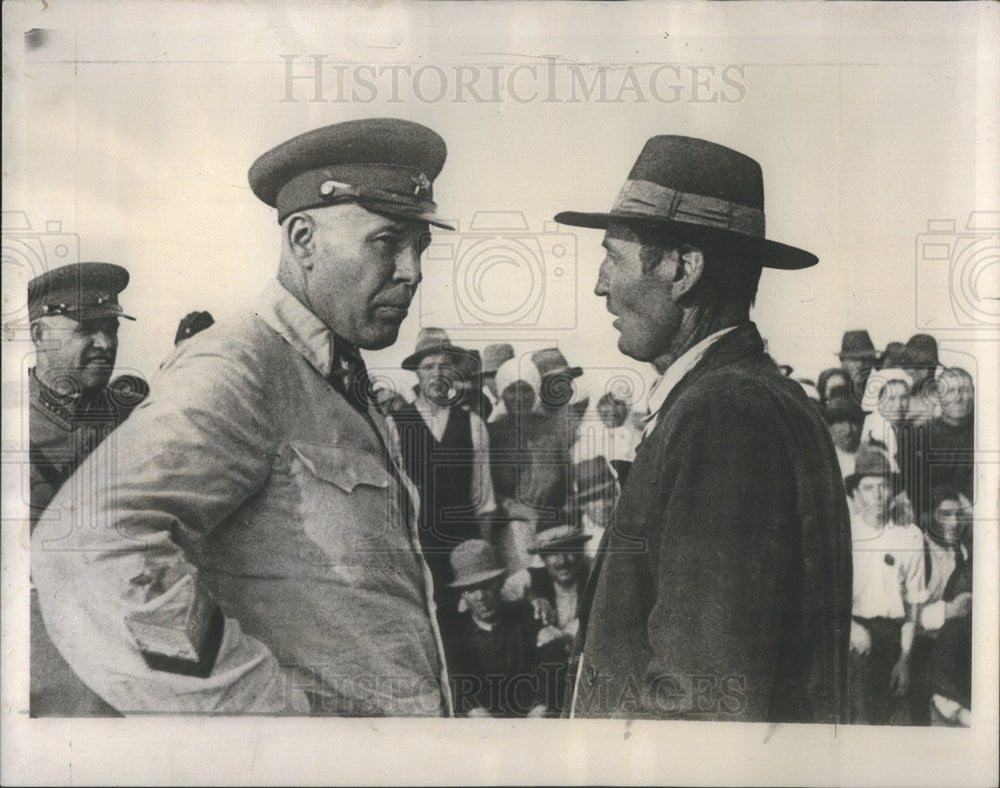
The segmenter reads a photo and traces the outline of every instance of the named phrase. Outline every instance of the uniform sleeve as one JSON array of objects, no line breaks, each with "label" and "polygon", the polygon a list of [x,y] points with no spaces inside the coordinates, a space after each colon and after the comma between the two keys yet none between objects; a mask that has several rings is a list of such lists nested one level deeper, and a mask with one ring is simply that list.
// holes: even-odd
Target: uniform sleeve
[{"label": "uniform sleeve", "polygon": [[101,444],[62,487],[32,535],[32,571],[48,633],[81,680],[121,712],[175,711],[276,712],[302,708],[303,695],[289,691],[275,658],[262,643],[242,633],[236,620],[225,619],[201,585],[190,560],[208,534],[261,486],[268,475],[274,452],[263,387],[248,365],[228,352],[213,352],[211,344],[199,343],[199,350],[183,349],[153,384],[153,396]]},{"label": "uniform sleeve", "polygon": [[[793,559],[795,532],[789,513],[795,511],[794,477],[786,446],[761,405],[735,391],[718,392],[692,407],[681,418],[665,464],[664,483],[672,490],[659,524],[650,524],[649,558],[655,602],[647,622],[652,657],[646,670],[644,699],[658,716],[702,716],[705,711],[732,719],[767,719],[774,672],[782,636],[784,601],[790,594],[789,564]],[[700,708],[707,697],[713,705]]]}]

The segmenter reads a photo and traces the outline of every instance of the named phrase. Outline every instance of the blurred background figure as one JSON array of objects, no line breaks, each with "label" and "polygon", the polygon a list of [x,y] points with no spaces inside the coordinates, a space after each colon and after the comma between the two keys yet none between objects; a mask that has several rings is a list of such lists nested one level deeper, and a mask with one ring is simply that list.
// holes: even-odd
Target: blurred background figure
[{"label": "blurred background figure", "polygon": [[629,418],[630,410],[628,403],[609,392],[603,395],[597,402],[597,413],[603,430],[599,438],[600,456],[609,462],[623,484],[634,459],[637,448],[642,436],[641,432]]},{"label": "blurred background figure", "polygon": [[514,349],[508,342],[488,345],[482,353],[482,380],[484,393],[488,396],[493,407],[493,411],[489,420],[496,420],[503,412],[503,404],[497,387],[496,378],[497,372],[502,364],[514,358]]},{"label": "blurred background figure", "polygon": [[856,456],[860,446],[862,431],[865,415],[858,403],[844,390],[833,388],[839,394],[827,402],[823,410],[823,415],[831,434],[843,476],[846,477],[854,473]]},{"label": "blurred background figure", "polygon": [[906,352],[904,343],[897,341],[892,341],[887,344],[884,350],[879,356],[876,368],[881,369],[906,366]]},{"label": "blurred background figure", "polygon": [[964,572],[971,555],[965,543],[966,531],[971,527],[971,512],[967,501],[959,491],[951,487],[937,486],[931,492],[931,507],[922,524],[924,535],[924,573],[927,590],[926,601],[920,612],[913,651],[911,668],[912,686],[912,723],[916,725],[929,725],[932,717],[931,702],[932,692],[931,661],[938,634],[949,619],[971,615],[972,590],[955,593],[946,602],[945,593],[953,577]]},{"label": "blurred background figure", "polygon": [[494,527],[493,541],[508,572],[513,574],[525,568],[529,562],[528,548],[534,543],[535,512],[532,503],[532,475],[534,471],[534,442],[541,417],[535,413],[536,397],[542,385],[539,372],[529,357],[507,360],[498,369],[495,377],[502,407],[502,414],[488,425],[490,448],[490,464],[499,517]]},{"label": "blurred background figure", "polygon": [[511,717],[544,716],[547,712],[546,698],[549,692],[540,663],[539,634],[544,625],[533,615],[532,606],[526,601],[508,602],[501,599],[501,588],[506,571],[493,549],[485,540],[473,539],[460,544],[451,554],[450,561],[453,578],[450,587],[459,594],[460,613],[442,632],[456,714],[469,717]]},{"label": "blurred background figure", "polygon": [[476,414],[484,422],[488,421],[493,409],[493,404],[490,398],[486,393],[483,383],[482,362],[479,350],[466,350],[456,358],[457,377],[456,381],[458,406]]},{"label": "blurred background figure", "polygon": [[837,397],[851,396],[850,378],[842,368],[829,368],[822,371],[818,377],[816,387],[824,404]]},{"label": "blurred background figure", "polygon": [[964,370],[956,367],[944,370],[938,379],[936,388],[938,393],[940,414],[931,421],[929,438],[930,450],[934,453],[935,463],[932,471],[934,484],[947,484],[959,490],[971,503],[975,503],[974,488],[975,467],[974,462],[975,431],[974,426],[974,386],[972,376]]},{"label": "blurred background figure", "polygon": [[582,533],[593,537],[585,546],[585,551],[590,559],[594,558],[603,538],[605,530],[610,526],[612,514],[620,492],[620,487],[614,469],[602,455],[579,461],[574,465],[573,480],[573,508]]},{"label": "blurred background figure", "polygon": [[875,367],[878,358],[878,354],[867,330],[859,329],[844,332],[841,345],[841,349],[838,355],[843,371],[847,374],[852,392],[858,395],[866,390],[867,379],[871,369]]},{"label": "blurred background figure", "polygon": [[489,438],[485,424],[477,414],[458,406],[462,391],[460,368],[468,353],[452,344],[445,330],[438,328],[425,328],[420,331],[414,352],[403,361],[402,368],[416,373],[418,380],[416,400],[391,412],[398,433],[403,459],[408,475],[420,492],[419,536],[424,555],[433,577],[438,604],[445,611],[451,606],[445,599],[447,584],[451,579],[448,558],[451,551],[463,541],[488,535],[490,519],[496,508],[489,462]]},{"label": "blurred background figure", "polygon": [[941,370],[938,358],[938,346],[936,340],[928,334],[916,334],[909,339],[904,347],[903,354],[904,368],[911,380],[911,389],[907,419],[911,424],[925,424],[939,414],[939,405],[935,382]]},{"label": "blurred background figure", "polygon": [[189,313],[180,320],[174,341],[176,345],[213,325],[215,321],[212,315],[207,311],[194,311]]}]

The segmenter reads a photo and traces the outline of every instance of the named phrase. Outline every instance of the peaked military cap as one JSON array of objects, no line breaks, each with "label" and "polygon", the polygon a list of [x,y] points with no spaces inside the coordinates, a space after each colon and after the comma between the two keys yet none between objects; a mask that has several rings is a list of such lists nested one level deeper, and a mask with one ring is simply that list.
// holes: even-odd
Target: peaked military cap
[{"label": "peaked military cap", "polygon": [[113,317],[134,320],[135,318],[125,314],[118,301],[118,295],[129,283],[129,272],[121,266],[102,262],[84,262],[66,265],[47,271],[28,282],[29,319],[34,320],[43,316],[64,315],[78,321],[98,319]]},{"label": "peaked military cap", "polygon": [[350,121],[319,128],[294,137],[265,153],[254,162],[248,173],[251,190],[265,203],[277,209],[279,223],[295,211],[353,201],[372,211],[396,217],[426,221],[443,229],[454,229],[437,216],[431,186],[445,163],[447,150],[443,139],[435,131],[413,122],[388,117]]}]

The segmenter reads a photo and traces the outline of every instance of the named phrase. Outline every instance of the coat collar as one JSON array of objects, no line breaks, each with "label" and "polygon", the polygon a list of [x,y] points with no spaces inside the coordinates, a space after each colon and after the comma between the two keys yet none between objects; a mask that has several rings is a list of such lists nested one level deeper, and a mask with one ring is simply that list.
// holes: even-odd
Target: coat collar
[{"label": "coat collar", "polygon": [[334,355],[334,333],[276,280],[270,282],[261,294],[254,308],[255,313],[291,344],[324,378],[329,376],[332,368]]}]

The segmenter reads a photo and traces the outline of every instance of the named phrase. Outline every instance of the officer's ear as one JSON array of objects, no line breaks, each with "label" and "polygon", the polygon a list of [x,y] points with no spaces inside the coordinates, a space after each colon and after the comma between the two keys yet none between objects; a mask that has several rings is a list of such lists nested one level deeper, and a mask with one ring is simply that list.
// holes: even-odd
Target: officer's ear
[{"label": "officer's ear", "polygon": [[284,225],[285,243],[294,256],[307,268],[312,268],[311,257],[315,251],[316,235],[316,226],[315,219],[307,212],[297,212],[287,218]]},{"label": "officer's ear", "polygon": [[686,244],[675,250],[671,250],[669,256],[674,265],[671,287],[672,296],[675,301],[690,293],[701,279],[704,272],[705,260],[703,251],[697,246]]},{"label": "officer's ear", "polygon": [[35,346],[40,347],[45,341],[47,337],[47,328],[43,320],[36,320],[30,323],[30,336]]}]

